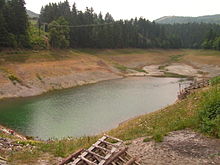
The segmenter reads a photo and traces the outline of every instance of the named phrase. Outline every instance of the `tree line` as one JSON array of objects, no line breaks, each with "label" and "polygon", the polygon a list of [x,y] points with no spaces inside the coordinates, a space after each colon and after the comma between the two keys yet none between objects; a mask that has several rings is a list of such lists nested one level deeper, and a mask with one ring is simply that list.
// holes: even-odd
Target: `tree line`
[{"label": "tree line", "polygon": [[26,13],[25,2],[24,0],[0,0],[0,47],[30,47],[30,40],[28,32],[29,23],[28,22],[28,17]]},{"label": "tree line", "polygon": [[[71,7],[67,0],[59,3],[50,3],[42,8],[38,22],[38,25],[33,26],[28,22],[28,18],[26,12],[24,0],[9,0],[11,1],[0,0],[0,47],[17,47],[32,48],[34,47],[47,48],[45,40],[49,39],[50,46],[53,48],[163,48],[167,49],[170,48],[191,48],[220,49],[220,25],[216,24],[195,23],[179,24],[158,24],[141,17],[128,20],[115,20],[110,13],[103,14],[94,12],[93,8],[87,8],[83,11],[78,10],[75,3]],[[47,33],[41,31],[43,30]]]},{"label": "tree line", "polygon": [[[39,21],[41,23],[49,23],[48,29],[50,36],[50,42],[53,47],[90,48],[126,48],[130,47],[139,48],[205,48],[204,43],[209,32],[211,30],[215,31],[216,36],[220,36],[220,26],[216,24],[195,23],[179,24],[158,24],[149,21],[144,18],[136,18],[128,20],[117,20],[116,22],[109,12],[103,16],[102,13],[96,14],[92,8],[87,8],[84,12],[77,9],[76,4],[70,7],[69,2],[65,1],[66,2],[55,3],[51,3],[42,8]],[[79,25],[98,25],[96,26],[85,26],[73,27]],[[63,28],[58,25],[65,25]],[[61,37],[57,36],[58,32]],[[66,44],[58,44],[62,42]]]}]

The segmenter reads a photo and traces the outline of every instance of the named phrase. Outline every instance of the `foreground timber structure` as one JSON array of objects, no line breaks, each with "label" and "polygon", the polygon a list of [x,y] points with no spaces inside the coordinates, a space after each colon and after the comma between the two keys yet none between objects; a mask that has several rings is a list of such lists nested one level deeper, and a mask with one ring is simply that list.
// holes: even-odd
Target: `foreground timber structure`
[{"label": "foreground timber structure", "polygon": [[122,147],[123,142],[119,139],[106,135],[105,135],[101,138],[87,150],[82,149],[78,151],[71,155],[58,165],[139,165],[136,158],[132,158],[127,151],[128,148],[124,147]]}]

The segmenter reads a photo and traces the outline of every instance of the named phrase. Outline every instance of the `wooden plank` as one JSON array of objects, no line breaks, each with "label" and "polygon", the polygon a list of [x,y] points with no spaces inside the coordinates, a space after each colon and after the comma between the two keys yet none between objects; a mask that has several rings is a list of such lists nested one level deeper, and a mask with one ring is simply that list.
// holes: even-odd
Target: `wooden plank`
[{"label": "wooden plank", "polygon": [[87,159],[83,156],[79,156],[79,158],[86,162],[90,165],[98,165],[98,164],[91,161]]},{"label": "wooden plank", "polygon": [[[122,144],[123,141],[119,139],[113,137],[111,136],[105,135],[102,137],[87,150],[80,150],[71,155],[60,163],[59,165],[63,165],[67,164],[76,165],[79,163],[87,164],[92,165],[107,165],[106,162],[112,162],[113,164],[113,160],[115,160],[128,149],[126,148],[118,152],[118,148],[120,144]],[[116,144],[106,141],[107,138],[117,141],[118,143]],[[111,149],[106,148],[107,146],[106,147],[100,146],[101,143],[104,144],[113,146],[111,148]],[[95,162],[92,161],[87,158],[87,156],[89,156],[93,159],[94,157]],[[127,160],[122,159],[124,158],[119,158],[122,162],[126,162]],[[102,156],[101,154],[100,156],[99,150],[100,152],[105,151]],[[75,161],[74,159],[75,157]],[[95,150],[96,149],[98,150]]]},{"label": "wooden plank", "polygon": [[129,160],[125,165],[131,165],[135,163],[136,159],[137,158],[133,158]]},{"label": "wooden plank", "polygon": [[115,144],[108,142],[104,140],[101,141],[102,140],[98,140],[100,141],[103,143],[116,147],[119,147],[120,144]]},{"label": "wooden plank", "polygon": [[83,151],[85,149],[81,149],[77,151],[65,159],[60,163],[57,165],[64,165],[69,163],[74,160],[73,159],[73,158],[77,158]]},{"label": "wooden plank", "polygon": [[106,136],[108,138],[115,140],[119,142],[123,142],[123,141],[119,139],[105,134],[104,136]]},{"label": "wooden plank", "polygon": [[112,151],[110,150],[105,148],[97,145],[95,144],[91,145],[96,148],[98,148],[105,151],[110,152]]},{"label": "wooden plank", "polygon": [[109,165],[120,156],[126,152],[128,148],[127,147],[123,149],[115,154],[107,160],[106,161],[104,164],[105,165]]},{"label": "wooden plank", "polygon": [[92,151],[87,150],[85,151],[100,158],[101,159],[105,160],[106,158]]},{"label": "wooden plank", "polygon": [[119,155],[118,159],[119,159],[123,162],[125,163],[127,161],[125,160],[121,157]]}]

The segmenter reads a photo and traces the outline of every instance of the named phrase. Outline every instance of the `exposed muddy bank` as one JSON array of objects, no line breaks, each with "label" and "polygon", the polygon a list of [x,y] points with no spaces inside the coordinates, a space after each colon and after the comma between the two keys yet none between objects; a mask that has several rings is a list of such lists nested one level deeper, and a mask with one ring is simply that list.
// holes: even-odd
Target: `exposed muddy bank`
[{"label": "exposed muddy bank", "polygon": [[39,51],[36,52],[26,51],[17,54],[12,52],[3,52],[0,58],[0,99],[22,97],[35,96],[52,90],[63,89],[98,82],[100,81],[132,76],[154,76],[169,77],[181,75],[193,77],[212,77],[218,75],[220,71],[219,59],[218,55],[207,55],[208,52],[200,50],[161,50],[125,49],[123,50],[92,50],[88,51],[70,50],[61,50]]},{"label": "exposed muddy bank", "polygon": [[83,85],[94,83],[101,81],[122,78],[120,72],[115,69],[108,64],[102,61],[98,60],[84,59],[86,60],[70,60],[66,61],[44,62],[38,63],[18,64],[3,66],[4,69],[0,69],[0,99],[7,98],[26,97],[39,95],[49,91],[70,88]]}]

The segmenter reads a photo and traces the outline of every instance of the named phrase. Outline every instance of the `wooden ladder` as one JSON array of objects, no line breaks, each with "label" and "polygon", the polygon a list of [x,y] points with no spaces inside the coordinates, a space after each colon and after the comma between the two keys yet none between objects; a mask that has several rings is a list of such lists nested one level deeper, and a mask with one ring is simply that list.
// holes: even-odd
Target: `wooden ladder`
[{"label": "wooden ladder", "polygon": [[101,138],[87,150],[81,150],[72,155],[65,160],[61,163],[59,165],[109,165],[139,165],[136,160],[136,159],[131,157],[128,153],[126,148],[121,148],[121,144],[123,144],[123,141],[114,137],[107,135],[105,135]]}]

